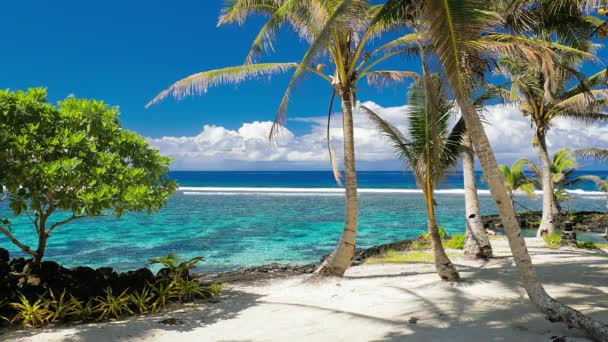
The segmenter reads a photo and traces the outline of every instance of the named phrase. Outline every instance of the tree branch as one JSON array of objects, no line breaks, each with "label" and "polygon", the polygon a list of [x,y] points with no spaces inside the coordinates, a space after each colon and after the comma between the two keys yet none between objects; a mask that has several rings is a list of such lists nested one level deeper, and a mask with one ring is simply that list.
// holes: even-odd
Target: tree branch
[{"label": "tree branch", "polygon": [[14,244],[20,248],[25,252],[33,256],[37,256],[37,253],[30,248],[30,247],[25,245],[18,240],[17,239],[13,234],[2,226],[0,226],[0,232],[4,233]]},{"label": "tree branch", "polygon": [[[58,227],[66,224],[75,220],[85,218],[90,216],[87,215],[72,215],[72,216],[62,221],[57,222],[50,226],[50,227],[46,232],[47,235],[50,235],[54,229],[55,230]],[[95,217],[99,217],[114,216],[114,213],[107,213],[109,214],[105,214],[95,215]]]}]

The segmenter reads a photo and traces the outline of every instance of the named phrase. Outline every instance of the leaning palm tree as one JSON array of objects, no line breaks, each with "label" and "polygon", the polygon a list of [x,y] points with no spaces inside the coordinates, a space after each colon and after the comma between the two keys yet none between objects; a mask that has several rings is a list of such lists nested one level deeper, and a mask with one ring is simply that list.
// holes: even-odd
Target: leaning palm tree
[{"label": "leaning palm tree", "polygon": [[507,165],[499,165],[499,169],[504,179],[504,184],[514,207],[516,203],[514,199],[516,192],[523,192],[530,197],[535,197],[535,188],[533,180],[527,177],[522,168],[530,163],[527,159],[521,159],[514,162],[510,167]]},{"label": "leaning palm tree", "polygon": [[[539,280],[527,249],[526,244],[507,191],[500,176],[497,163],[481,120],[471,99],[475,77],[483,77],[483,68],[477,68],[477,75],[472,74],[471,69],[479,65],[487,65],[483,60],[504,52],[505,44],[512,39],[496,33],[505,24],[500,21],[501,16],[490,11],[489,2],[484,0],[425,0],[418,3],[421,7],[421,20],[425,27],[426,38],[440,63],[452,91],[460,108],[493,198],[495,202],[523,285],[530,299],[551,322],[563,322],[570,327],[583,329],[588,335],[597,340],[608,340],[608,326],[592,319],[552,298],[546,291]],[[530,62],[548,66],[556,60],[555,55],[550,52],[548,44],[532,44],[528,38],[517,36],[522,43],[508,46],[513,54],[528,55]]]},{"label": "leaning palm tree", "polygon": [[[373,81],[383,78],[399,78],[411,76],[408,72],[373,70],[378,64],[391,57],[410,53],[417,38],[417,34],[408,34],[367,52],[365,48],[372,39],[387,31],[397,27],[405,20],[410,20],[407,7],[397,0],[390,0],[381,5],[370,5],[368,0],[229,0],[226,5],[219,20],[219,24],[237,23],[242,24],[250,15],[263,14],[269,17],[257,35],[243,65],[202,72],[184,78],[160,93],[148,105],[154,104],[169,96],[179,99],[183,97],[206,92],[209,87],[227,83],[237,83],[250,79],[255,79],[290,70],[295,70],[284,94],[270,134],[271,140],[278,136],[286,120],[287,108],[291,93],[305,74],[309,73],[320,77],[328,83],[331,96],[328,124],[335,94],[340,98],[342,107],[346,211],[343,233],[334,251],[318,269],[317,273],[341,276],[350,265],[355,249],[357,230],[358,209],[355,161],[353,111],[356,101],[357,83],[364,78]],[[283,24],[289,25],[310,47],[298,63],[254,63],[264,51],[272,48],[276,33]],[[341,184],[340,176],[327,133],[330,160],[337,182]]]},{"label": "leaning palm tree", "polygon": [[380,131],[387,137],[399,157],[407,167],[411,169],[415,175],[417,184],[423,191],[427,208],[428,229],[432,244],[436,271],[441,278],[448,281],[459,281],[459,274],[444,250],[436,222],[435,211],[434,191],[440,179],[450,169],[456,165],[463,150],[462,140],[464,132],[464,123],[461,119],[450,131],[449,122],[452,116],[453,104],[443,96],[442,88],[438,78],[425,73],[424,77],[414,83],[409,92],[409,112],[407,116],[408,131],[403,133],[366,107],[362,107]]},{"label": "leaning palm tree", "polygon": [[[538,230],[537,236],[550,235],[555,232],[555,217],[556,211],[553,207],[554,182],[552,178],[551,165],[547,144],[547,134],[557,118],[563,118],[581,121],[587,123],[608,119],[605,109],[607,90],[599,88],[605,79],[605,70],[587,79],[582,78],[575,69],[576,67],[570,52],[564,52],[560,58],[564,68],[560,68],[550,76],[546,77],[540,67],[523,60],[505,58],[500,61],[500,70],[511,79],[512,83],[511,93],[514,100],[522,103],[521,110],[524,116],[529,117],[535,129],[533,144],[537,149],[540,162],[543,194],[543,212],[541,224]],[[568,87],[577,77],[581,83],[574,86]],[[589,89],[595,85],[598,89]],[[582,54],[575,52],[577,56]]]}]

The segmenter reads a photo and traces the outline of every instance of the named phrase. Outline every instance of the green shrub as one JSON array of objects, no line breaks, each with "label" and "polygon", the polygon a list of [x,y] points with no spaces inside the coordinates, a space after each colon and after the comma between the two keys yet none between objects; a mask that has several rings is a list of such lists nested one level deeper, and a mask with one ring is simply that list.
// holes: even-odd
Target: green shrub
[{"label": "green shrub", "polygon": [[197,256],[188,260],[181,260],[175,253],[171,252],[165,257],[157,257],[149,259],[149,264],[160,264],[169,269],[171,275],[176,282],[180,278],[181,278],[188,274],[190,270],[197,266],[195,265],[205,258],[201,256]]},{"label": "green shrub", "polygon": [[65,321],[71,314],[73,312],[72,307],[74,305],[73,301],[67,299],[65,289],[58,298],[52,290],[49,291],[50,299],[45,301],[45,305],[49,311],[49,318],[50,322]]},{"label": "green shrub", "polygon": [[182,302],[192,300],[196,298],[200,298],[205,297],[205,291],[203,287],[195,280],[179,279],[176,283],[176,292],[178,300]]},{"label": "green shrub", "polygon": [[441,240],[443,240],[447,239],[448,235],[447,232],[444,227],[440,226],[439,225],[438,230],[439,236]]},{"label": "green shrub", "polygon": [[446,248],[457,249],[461,250],[464,249],[465,241],[465,235],[452,235],[451,239],[448,240],[443,243]]},{"label": "green shrub", "polygon": [[544,237],[545,245],[545,246],[549,248],[556,249],[561,247],[561,236],[558,232],[554,234],[550,235]]},{"label": "green shrub", "polygon": [[156,285],[149,285],[156,298],[152,305],[151,310],[153,312],[160,310],[166,306],[167,302],[169,302],[177,297],[176,284],[175,282],[172,282],[167,285],[160,283]]},{"label": "green shrub", "polygon": [[37,327],[45,324],[49,321],[50,313],[45,307],[45,301],[43,296],[39,297],[33,304],[22,294],[19,294],[19,301],[17,302],[10,303],[10,306],[17,310],[17,314],[12,318],[11,323],[17,322],[23,326],[28,327]]},{"label": "green shrub", "polygon": [[146,286],[141,291],[130,294],[129,299],[132,305],[139,314],[142,314],[150,310],[151,310],[154,298],[154,294],[150,289],[150,288]]},{"label": "green shrub", "polygon": [[133,314],[133,311],[129,307],[130,302],[130,298],[125,289],[119,296],[114,296],[111,289],[107,289],[105,297],[98,297],[97,300],[98,304],[95,308],[95,311],[99,314],[99,318],[102,319],[109,317],[115,318],[119,318],[123,316],[128,313]]},{"label": "green shrub", "polygon": [[70,302],[71,304],[69,310],[69,316],[74,317],[80,319],[84,321],[94,318],[95,310],[94,300],[92,298],[85,302],[79,300],[71,294]]},{"label": "green shrub", "polygon": [[215,298],[219,297],[220,293],[227,287],[227,284],[211,284],[208,289],[208,290],[210,294],[211,298]]},{"label": "green shrub", "polygon": [[595,242],[591,241],[584,241],[582,242],[578,242],[577,244],[579,248],[588,249],[598,249],[598,247]]}]

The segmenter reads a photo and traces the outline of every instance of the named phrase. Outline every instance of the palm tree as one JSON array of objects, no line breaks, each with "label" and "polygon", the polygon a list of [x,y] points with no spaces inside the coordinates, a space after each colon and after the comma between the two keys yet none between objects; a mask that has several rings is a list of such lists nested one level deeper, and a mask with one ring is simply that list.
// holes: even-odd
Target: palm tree
[{"label": "palm tree", "polygon": [[450,132],[448,125],[453,109],[452,102],[446,101],[439,79],[430,75],[425,71],[424,76],[413,84],[409,92],[408,132],[403,133],[366,107],[362,107],[377,127],[389,140],[395,151],[406,167],[412,169],[418,185],[423,191],[427,208],[428,230],[432,243],[435,267],[438,274],[443,280],[452,281],[458,281],[460,277],[458,272],[444,250],[436,222],[435,211],[434,191],[438,182],[448,170],[456,165],[463,150],[462,139],[464,132],[464,123],[461,119]]},{"label": "palm tree", "polygon": [[514,162],[510,167],[507,165],[500,165],[499,169],[504,179],[504,183],[514,208],[516,203],[514,199],[515,192],[523,192],[530,197],[535,197],[535,188],[533,180],[526,176],[522,168],[530,163],[527,159],[521,159]]},{"label": "palm tree", "polygon": [[604,340],[608,339],[608,326],[592,319],[552,298],[546,291],[539,280],[529,254],[508,193],[501,179],[495,157],[479,116],[471,99],[471,94],[475,77],[483,77],[483,70],[477,67],[478,75],[472,75],[471,66],[486,65],[483,60],[507,47],[495,43],[508,42],[512,39],[521,39],[521,44],[511,45],[513,54],[528,55],[530,63],[536,63],[548,65],[555,60],[555,55],[548,50],[547,44],[534,44],[524,37],[499,39],[502,35],[495,36],[496,26],[503,24],[496,21],[500,16],[489,11],[488,2],[484,0],[427,0],[420,3],[421,9],[420,18],[425,26],[426,37],[440,62],[452,91],[460,108],[475,149],[507,235],[517,269],[529,298],[548,319],[553,322],[562,321],[570,327],[580,328],[596,340]]},{"label": "palm tree", "polygon": [[[555,153],[551,161],[551,177],[553,185],[553,200],[554,216],[561,214],[561,206],[560,202],[570,199],[570,196],[566,189],[581,182],[583,178],[574,176],[578,168],[576,159],[570,149],[562,149]],[[534,163],[530,162],[529,166],[539,179],[543,173]],[[541,182],[537,180],[534,180],[537,187],[542,188]]]},{"label": "palm tree", "polygon": [[[271,140],[277,137],[285,123],[288,103],[292,92],[305,73],[310,73],[320,77],[327,82],[331,91],[330,112],[335,94],[341,99],[343,126],[346,212],[343,233],[334,251],[317,270],[318,274],[342,275],[350,265],[355,249],[357,230],[358,208],[355,163],[353,111],[355,105],[357,85],[360,80],[367,78],[371,81],[384,77],[408,77],[408,72],[372,71],[379,63],[394,56],[411,52],[418,35],[409,34],[382,45],[369,52],[364,49],[373,38],[400,25],[403,20],[408,20],[407,7],[397,0],[390,0],[382,5],[370,5],[368,0],[229,0],[219,19],[219,24],[237,23],[242,24],[250,15],[261,14],[270,16],[259,32],[243,65],[202,72],[187,77],[177,82],[156,96],[148,105],[152,105],[171,95],[177,99],[206,92],[209,87],[220,84],[237,83],[295,69],[281,102],[270,135]],[[254,63],[261,53],[271,48],[277,32],[282,24],[286,24],[311,45],[299,63]],[[330,160],[337,181],[340,185],[339,173],[330,147]]]},{"label": "palm tree", "polygon": [[[542,66],[537,66],[526,61],[503,58],[500,62],[500,70],[511,79],[512,83],[511,93],[514,99],[522,103],[521,109],[524,116],[529,117],[535,129],[533,144],[537,149],[541,167],[541,175],[543,194],[543,215],[537,235],[539,236],[555,234],[555,213],[553,197],[554,180],[552,180],[551,163],[546,140],[547,134],[556,119],[565,118],[582,121],[586,123],[602,120],[608,120],[608,115],[604,112],[607,93],[605,89],[589,89],[593,86],[599,87],[603,82],[605,70],[587,79],[580,77],[576,71],[574,62],[579,58],[572,58],[571,53],[563,52],[561,63],[565,64],[563,68],[558,69],[549,77],[543,76]],[[567,87],[577,76],[581,83],[572,87]]]}]

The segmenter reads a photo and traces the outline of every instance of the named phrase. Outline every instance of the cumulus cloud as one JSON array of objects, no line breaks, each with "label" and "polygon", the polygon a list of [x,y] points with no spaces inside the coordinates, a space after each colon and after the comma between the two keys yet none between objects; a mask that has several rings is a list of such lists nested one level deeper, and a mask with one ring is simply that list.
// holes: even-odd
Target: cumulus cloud
[{"label": "cumulus cloud", "polygon": [[[326,134],[326,117],[293,118],[292,121],[308,123],[310,127],[307,133],[297,135],[289,130],[289,125],[285,128],[277,142],[271,146],[268,142],[268,135],[273,122],[244,122],[238,130],[231,130],[221,126],[205,124],[197,136],[149,138],[149,142],[163,153],[176,159],[171,167],[176,170],[282,170],[329,169]],[[534,159],[536,154],[531,145],[533,131],[527,118],[523,117],[516,106],[493,105],[486,108],[484,115],[487,122],[486,130],[500,163],[509,163],[516,159],[524,157]],[[356,152],[359,169],[375,170],[398,169],[400,164],[394,157],[394,152],[388,147],[386,139],[377,131],[369,120],[360,110],[354,112]],[[558,118],[547,139],[551,152],[564,147],[577,148],[608,145],[608,126],[598,124],[590,126]],[[383,107],[371,101],[363,104],[402,130],[406,129],[405,117],[408,111],[408,105],[396,107]],[[336,114],[333,118],[330,133],[332,144],[340,159],[342,146],[342,128],[341,117]]]}]

